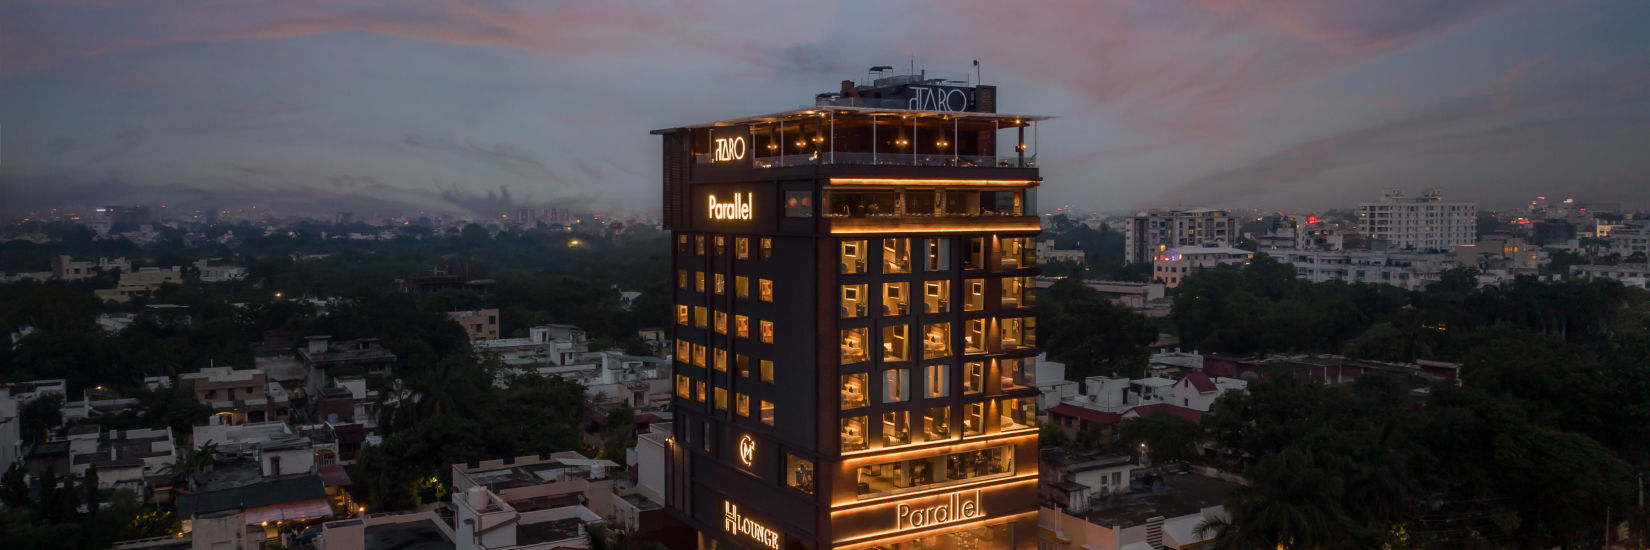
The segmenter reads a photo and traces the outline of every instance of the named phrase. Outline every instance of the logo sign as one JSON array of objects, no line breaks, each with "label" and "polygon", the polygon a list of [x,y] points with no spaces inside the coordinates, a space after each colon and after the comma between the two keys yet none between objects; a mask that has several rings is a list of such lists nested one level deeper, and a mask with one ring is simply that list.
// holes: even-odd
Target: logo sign
[{"label": "logo sign", "polygon": [[940,111],[961,112],[970,110],[970,97],[968,89],[955,87],[941,86],[911,86],[906,90],[908,109]]},{"label": "logo sign", "polygon": [[745,435],[738,441],[738,455],[741,462],[748,467],[753,465],[754,459],[754,454],[756,445],[754,439],[749,435]]},{"label": "logo sign", "polygon": [[748,192],[743,194],[734,193],[732,202],[719,202],[715,195],[708,195],[708,216],[714,220],[753,220],[752,210],[753,194]]},{"label": "logo sign", "polygon": [[744,136],[737,136],[729,138],[718,138],[714,140],[715,148],[713,154],[713,158],[714,162],[727,162],[745,159],[748,151],[748,145]]},{"label": "logo sign", "polygon": [[768,547],[776,550],[780,548],[780,537],[778,532],[740,515],[737,506],[730,501],[724,501],[724,527],[727,532],[736,536],[741,535],[747,536]]},{"label": "logo sign", "polygon": [[982,493],[977,489],[971,493],[965,492],[951,493],[945,501],[933,506],[917,507],[901,503],[896,508],[896,529],[921,528],[981,518],[984,514],[980,498]]}]

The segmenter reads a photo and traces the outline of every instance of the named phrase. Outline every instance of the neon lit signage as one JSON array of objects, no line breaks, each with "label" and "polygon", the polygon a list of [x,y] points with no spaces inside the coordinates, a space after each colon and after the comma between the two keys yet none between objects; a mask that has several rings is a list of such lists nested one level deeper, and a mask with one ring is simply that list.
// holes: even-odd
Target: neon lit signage
[{"label": "neon lit signage", "polygon": [[970,98],[967,89],[956,87],[930,86],[910,86],[907,90],[908,109],[919,110],[962,112],[970,109]]},{"label": "neon lit signage", "polygon": [[732,535],[745,535],[768,547],[776,550],[780,549],[780,536],[778,532],[739,514],[737,506],[730,501],[724,501],[724,529]]},{"label": "neon lit signage", "polygon": [[753,439],[750,435],[745,435],[738,441],[738,455],[741,462],[748,467],[753,465],[754,459],[754,454],[756,445]]},{"label": "neon lit signage", "polygon": [[714,220],[753,220],[752,209],[753,193],[734,193],[733,201],[729,202],[718,202],[716,195],[708,195],[708,216]]},{"label": "neon lit signage", "polygon": [[937,505],[924,507],[916,507],[903,503],[896,505],[896,530],[927,527],[980,518],[985,515],[981,504],[981,491],[977,489],[970,493],[965,491],[953,493],[943,502]]},{"label": "neon lit signage", "polygon": [[714,162],[726,162],[745,159],[748,151],[748,146],[746,140],[743,136],[738,136],[729,138],[718,138],[714,140],[715,146],[713,157]]}]

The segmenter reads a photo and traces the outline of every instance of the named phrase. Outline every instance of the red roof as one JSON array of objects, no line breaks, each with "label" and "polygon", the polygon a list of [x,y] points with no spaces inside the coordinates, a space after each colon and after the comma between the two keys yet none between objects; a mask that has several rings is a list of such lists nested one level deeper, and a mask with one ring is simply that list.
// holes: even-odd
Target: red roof
[{"label": "red roof", "polygon": [[318,468],[317,474],[321,479],[324,487],[340,487],[351,486],[352,482],[344,468],[338,465],[323,465]]},{"label": "red roof", "polygon": [[1218,390],[1215,384],[1211,381],[1207,375],[1199,372],[1188,373],[1184,378],[1188,382],[1201,393],[1213,392]]},{"label": "red roof", "polygon": [[1194,422],[1200,422],[1203,413],[1195,409],[1164,403],[1158,403],[1149,405],[1137,406],[1122,414],[1127,417],[1132,413],[1134,417],[1144,417],[1156,414],[1170,414]]},{"label": "red roof", "polygon": [[1075,418],[1083,421],[1101,423],[1114,424],[1121,420],[1120,415],[1068,404],[1062,404],[1049,408],[1046,412],[1051,415]]},{"label": "red roof", "polygon": [[633,423],[639,426],[660,421],[659,417],[650,413],[640,413],[633,416]]}]

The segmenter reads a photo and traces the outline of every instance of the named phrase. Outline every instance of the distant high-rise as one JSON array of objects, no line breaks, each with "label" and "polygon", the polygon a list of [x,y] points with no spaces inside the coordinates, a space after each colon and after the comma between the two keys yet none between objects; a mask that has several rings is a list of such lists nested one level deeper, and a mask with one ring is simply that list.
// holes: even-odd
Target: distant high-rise
[{"label": "distant high-rise", "polygon": [[664,221],[673,234],[675,417],[667,470],[667,508],[701,532],[700,549],[717,542],[737,548],[797,549],[1035,548],[1037,535],[1037,390],[1031,378],[1038,349],[1034,309],[1036,191],[1042,182],[1026,139],[1038,117],[995,113],[995,88],[963,87],[907,75],[819,96],[815,107],[660,130],[663,139]]},{"label": "distant high-rise", "polygon": [[1476,243],[1476,203],[1460,202],[1444,202],[1439,188],[1426,189],[1420,197],[1407,197],[1401,190],[1389,189],[1383,191],[1380,202],[1359,204],[1359,232],[1368,237],[1386,243],[1387,248],[1396,250],[1447,251],[1458,245],[1470,245]]},{"label": "distant high-rise", "polygon": [[1164,209],[1141,212],[1130,218],[1125,237],[1125,263],[1149,263],[1158,254],[1172,248],[1209,245],[1221,247],[1233,247],[1240,225],[1237,219],[1226,211],[1203,208],[1187,209]]}]

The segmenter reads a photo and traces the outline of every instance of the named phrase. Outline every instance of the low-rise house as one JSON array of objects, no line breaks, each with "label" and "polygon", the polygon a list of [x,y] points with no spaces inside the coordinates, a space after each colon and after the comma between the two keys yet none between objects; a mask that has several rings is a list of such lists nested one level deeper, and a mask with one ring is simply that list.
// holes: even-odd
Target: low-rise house
[{"label": "low-rise house", "polygon": [[493,550],[515,548],[586,547],[586,527],[612,515],[616,498],[609,472],[620,467],[611,461],[588,459],[574,451],[453,465],[451,507],[454,511],[454,540],[459,550]]},{"label": "low-rise house", "polygon": [[1058,449],[1044,452],[1038,522],[1038,549],[1103,550],[1126,550],[1177,549],[1201,547],[1210,543],[1216,533],[1198,530],[1199,525],[1227,518],[1223,505],[1226,495],[1239,486],[1234,480],[1215,471],[1178,464],[1165,467],[1136,468],[1126,457],[1068,457]]},{"label": "low-rise house", "polygon": [[1640,263],[1636,264],[1604,265],[1571,265],[1569,276],[1573,279],[1605,279],[1617,281],[1626,286],[1641,288],[1650,288],[1650,263]]},{"label": "low-rise house", "polygon": [[124,303],[135,297],[147,296],[165,284],[181,284],[183,280],[181,270],[176,266],[168,268],[150,267],[122,273],[116,286],[111,289],[98,289],[93,292],[100,300]]},{"label": "low-rise house", "polygon": [[1439,280],[1442,273],[1457,266],[1457,255],[1446,253],[1393,252],[1376,250],[1300,250],[1282,254],[1278,259],[1295,267],[1298,278],[1312,282],[1342,281],[1350,283],[1387,284],[1411,290],[1420,290]]},{"label": "low-rise house", "polygon": [[[82,477],[90,467],[98,470],[99,490],[130,489],[142,498],[153,496],[149,479],[165,475],[179,458],[172,432],[166,428],[104,431],[94,424],[71,427],[66,438],[69,445],[70,467],[67,471]],[[60,476],[65,470],[58,470]]]},{"label": "low-rise house", "polygon": [[376,374],[389,375],[397,358],[394,353],[384,348],[378,338],[367,338],[334,342],[329,335],[307,336],[304,346],[298,350],[298,356],[306,368],[306,394],[313,395],[331,383],[340,370],[348,372],[343,376],[352,376],[364,374]]},{"label": "low-rise house", "polygon": [[495,340],[499,338],[499,310],[495,308],[459,311],[449,312],[447,315],[463,327],[470,340],[474,341],[485,340]]},{"label": "low-rise house", "polygon": [[1040,263],[1068,262],[1082,265],[1086,263],[1086,253],[1081,250],[1065,250],[1055,249],[1053,240],[1043,240],[1036,243],[1036,257]]},{"label": "low-rise house", "polygon": [[1167,288],[1177,287],[1184,278],[1190,274],[1221,266],[1231,266],[1240,267],[1247,264],[1253,255],[1250,251],[1220,246],[1206,245],[1173,248],[1156,254],[1153,258],[1153,279],[1162,281]]},{"label": "low-rise house", "polygon": [[51,277],[58,280],[73,281],[95,277],[104,272],[118,272],[123,273],[131,271],[131,263],[125,258],[100,258],[95,261],[74,261],[70,255],[61,255],[51,258]]},{"label": "low-rise house", "polygon": [[201,281],[207,283],[224,282],[244,279],[247,274],[247,268],[243,266],[211,265],[216,259],[201,259],[194,263]]},{"label": "low-rise house", "polygon": [[472,345],[477,355],[483,357],[495,357],[504,365],[510,367],[534,367],[571,364],[578,355],[589,351],[582,331],[575,332],[554,327],[566,327],[570,325],[545,325],[530,327],[528,337],[475,341]]},{"label": "low-rise house", "polygon": [[290,399],[282,385],[268,380],[264,372],[258,369],[235,369],[231,367],[207,367],[197,372],[180,374],[178,378],[180,386],[191,392],[201,403],[211,406],[216,415],[224,417],[229,424],[256,423],[268,421],[287,421],[290,416]]}]

